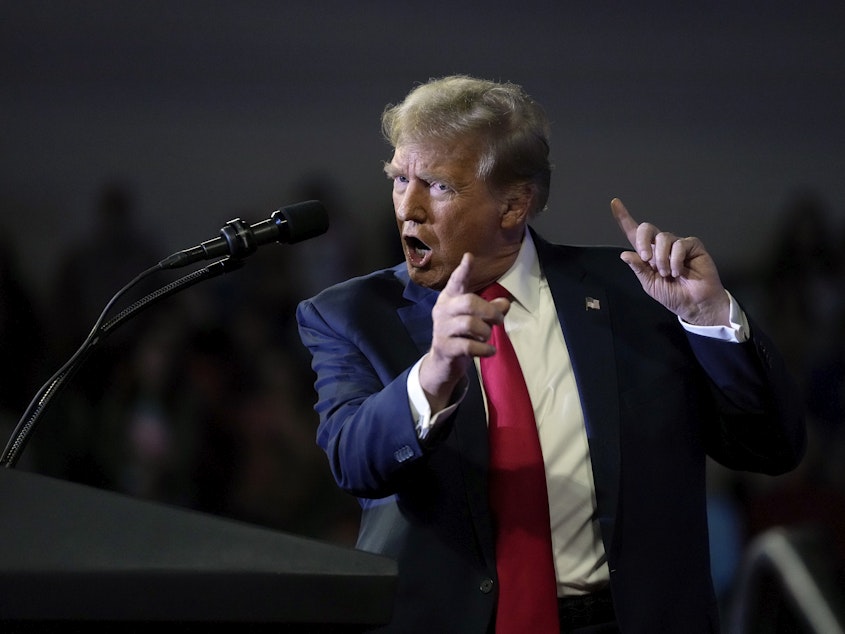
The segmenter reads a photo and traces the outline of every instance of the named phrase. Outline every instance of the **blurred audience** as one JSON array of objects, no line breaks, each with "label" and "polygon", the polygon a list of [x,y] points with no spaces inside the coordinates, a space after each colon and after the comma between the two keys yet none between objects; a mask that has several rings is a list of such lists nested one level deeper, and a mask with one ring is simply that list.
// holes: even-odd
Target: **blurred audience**
[{"label": "blurred audience", "polygon": [[836,231],[828,210],[818,195],[811,191],[799,191],[789,200],[781,216],[774,243],[765,263],[761,282],[765,297],[764,318],[768,323],[768,329],[777,340],[782,350],[799,378],[806,381],[812,360],[819,350],[827,345],[836,314],[841,308],[843,299],[842,278],[837,274],[843,255],[835,239]]},{"label": "blurred audience", "polygon": [[[807,408],[808,448],[803,462],[795,471],[777,478],[764,478],[746,474],[722,474],[718,468],[713,468],[711,513],[714,519],[721,516],[726,495],[730,497],[734,515],[731,526],[741,525],[741,543],[743,547],[755,537],[774,527],[815,530],[824,534],[833,551],[829,554],[841,581],[842,601],[845,602],[845,469],[845,371],[845,226],[836,226],[833,215],[822,199],[812,190],[800,190],[787,200],[780,216],[775,238],[756,275],[745,282],[739,296],[741,303],[746,292],[758,302],[757,311],[760,320],[781,349],[803,392]],[[714,551],[714,574],[721,573],[730,599],[730,588],[740,562],[735,550],[728,552],[717,547]],[[732,573],[726,577],[723,572],[728,558],[732,561]],[[712,538],[718,540],[722,535],[718,529]]]},{"label": "blurred audience", "polygon": [[45,339],[43,314],[23,279],[16,252],[7,229],[0,227],[0,359],[3,363],[0,371],[0,441],[4,447],[17,424],[18,420],[37,388],[37,382],[45,362]]},{"label": "blurred audience", "polygon": [[136,194],[131,185],[117,180],[105,184],[97,193],[92,216],[92,227],[76,242],[69,245],[65,253],[61,255],[53,285],[52,296],[48,298],[50,337],[53,355],[64,360],[78,347],[111,297],[140,273],[154,265],[162,258],[161,249],[139,223]]}]

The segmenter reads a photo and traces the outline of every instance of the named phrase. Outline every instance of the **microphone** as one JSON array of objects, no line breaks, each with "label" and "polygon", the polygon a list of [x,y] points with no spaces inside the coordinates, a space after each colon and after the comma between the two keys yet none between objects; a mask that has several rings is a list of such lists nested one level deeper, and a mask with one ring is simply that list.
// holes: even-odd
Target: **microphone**
[{"label": "microphone", "polygon": [[229,221],[220,231],[221,237],[210,239],[194,247],[177,252],[158,263],[160,269],[169,269],[182,267],[204,259],[210,259],[227,255],[240,258],[251,254],[260,246],[273,242],[294,244],[324,234],[327,230],[329,225],[327,213],[321,202],[316,200],[309,200],[284,207],[273,212],[269,219],[250,225],[239,218]]}]

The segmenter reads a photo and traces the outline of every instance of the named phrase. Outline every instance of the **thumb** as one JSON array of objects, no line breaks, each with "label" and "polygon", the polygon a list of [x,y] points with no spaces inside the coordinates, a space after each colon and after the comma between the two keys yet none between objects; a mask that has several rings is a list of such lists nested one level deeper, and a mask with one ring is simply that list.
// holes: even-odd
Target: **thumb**
[{"label": "thumb", "polygon": [[502,316],[506,315],[509,311],[512,303],[508,298],[504,297],[500,297],[494,299],[490,302],[495,308],[501,312]]}]

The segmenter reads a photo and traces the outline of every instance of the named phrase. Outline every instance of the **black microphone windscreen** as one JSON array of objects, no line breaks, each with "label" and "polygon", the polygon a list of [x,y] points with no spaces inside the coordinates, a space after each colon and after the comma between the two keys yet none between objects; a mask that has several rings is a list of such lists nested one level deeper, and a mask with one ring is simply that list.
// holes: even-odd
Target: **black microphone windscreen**
[{"label": "black microphone windscreen", "polygon": [[284,207],[277,212],[286,220],[287,240],[284,242],[294,243],[324,234],[328,229],[329,223],[327,213],[322,203],[316,200],[311,200]]}]

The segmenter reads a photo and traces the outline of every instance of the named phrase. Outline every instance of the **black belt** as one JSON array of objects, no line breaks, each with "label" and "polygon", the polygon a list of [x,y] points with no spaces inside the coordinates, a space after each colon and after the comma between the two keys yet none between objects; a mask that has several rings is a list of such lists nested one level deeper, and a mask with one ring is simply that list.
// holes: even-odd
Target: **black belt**
[{"label": "black belt", "polygon": [[615,624],[615,616],[610,589],[604,589],[593,593],[583,595],[558,598],[558,607],[561,633],[569,632],[577,628],[605,624],[611,625]]}]

